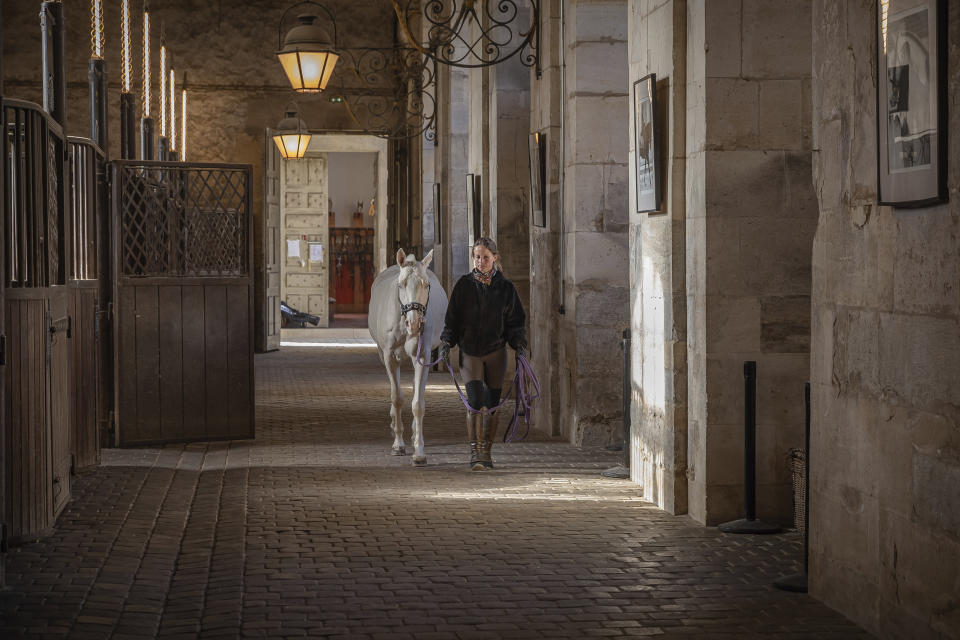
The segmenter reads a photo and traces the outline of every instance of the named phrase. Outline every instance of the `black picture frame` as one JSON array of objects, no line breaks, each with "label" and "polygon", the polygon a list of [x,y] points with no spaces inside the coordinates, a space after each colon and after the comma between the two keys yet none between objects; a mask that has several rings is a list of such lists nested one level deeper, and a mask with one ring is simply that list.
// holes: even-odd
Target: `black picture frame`
[{"label": "black picture frame", "polygon": [[433,200],[434,222],[434,244],[442,244],[442,223],[443,217],[441,209],[442,199],[441,183],[438,182],[433,184]]},{"label": "black picture frame", "polygon": [[546,228],[545,202],[546,170],[546,133],[532,132],[529,137],[530,198],[531,212],[531,224],[536,227]]},{"label": "black picture frame", "polygon": [[473,214],[472,221],[474,237],[474,242],[481,237],[482,233],[482,174],[475,174],[473,181]]},{"label": "black picture frame", "polygon": [[481,175],[477,174],[466,174],[466,199],[468,228],[470,232],[470,241],[472,245],[481,236],[482,222],[481,218],[482,194],[482,186]]},{"label": "black picture frame", "polygon": [[877,0],[877,163],[879,204],[907,208],[927,206],[948,201],[947,174],[948,146],[947,92],[947,0]]},{"label": "black picture frame", "polygon": [[637,213],[654,212],[660,211],[662,197],[660,172],[658,164],[658,157],[660,150],[656,89],[656,74],[649,74],[634,82],[632,94],[633,100],[634,148],[634,179]]}]

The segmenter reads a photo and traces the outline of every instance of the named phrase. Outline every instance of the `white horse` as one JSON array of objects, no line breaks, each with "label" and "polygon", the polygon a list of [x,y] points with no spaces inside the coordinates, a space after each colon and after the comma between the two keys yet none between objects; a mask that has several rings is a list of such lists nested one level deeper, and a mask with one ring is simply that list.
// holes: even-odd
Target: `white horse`
[{"label": "white horse", "polygon": [[391,384],[391,426],[394,433],[393,455],[404,455],[405,449],[401,409],[403,398],[398,376],[401,359],[405,352],[414,365],[415,377],[414,381],[412,439],[415,450],[413,458],[413,465],[422,465],[426,463],[422,430],[424,409],[424,392],[427,380],[428,369],[418,362],[418,342],[422,334],[421,359],[429,363],[432,350],[439,346],[448,302],[446,294],[436,275],[427,268],[432,260],[432,251],[420,262],[400,249],[396,255],[397,264],[380,273],[372,284],[368,320],[370,334],[377,345],[381,360],[384,364]]}]

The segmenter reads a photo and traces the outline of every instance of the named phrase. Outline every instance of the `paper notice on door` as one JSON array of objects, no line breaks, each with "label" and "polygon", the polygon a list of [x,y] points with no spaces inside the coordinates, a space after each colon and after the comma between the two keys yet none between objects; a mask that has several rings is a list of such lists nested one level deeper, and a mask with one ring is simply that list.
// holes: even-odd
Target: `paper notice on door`
[{"label": "paper notice on door", "polygon": [[287,258],[300,258],[300,239],[287,239]]},{"label": "paper notice on door", "polygon": [[309,243],[309,260],[312,262],[323,262],[323,243]]}]

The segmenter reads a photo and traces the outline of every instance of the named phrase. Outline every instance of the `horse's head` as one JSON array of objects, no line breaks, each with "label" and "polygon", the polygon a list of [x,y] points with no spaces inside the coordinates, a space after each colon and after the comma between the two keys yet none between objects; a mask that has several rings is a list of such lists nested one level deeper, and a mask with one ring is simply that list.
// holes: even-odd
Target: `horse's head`
[{"label": "horse's head", "polygon": [[406,255],[403,250],[399,249],[396,255],[397,263],[400,267],[400,272],[398,278],[398,297],[401,307],[401,314],[404,318],[405,327],[409,337],[414,337],[420,335],[424,325],[429,298],[430,282],[427,269],[432,259],[432,250],[425,256],[422,262],[418,262],[414,255]]}]

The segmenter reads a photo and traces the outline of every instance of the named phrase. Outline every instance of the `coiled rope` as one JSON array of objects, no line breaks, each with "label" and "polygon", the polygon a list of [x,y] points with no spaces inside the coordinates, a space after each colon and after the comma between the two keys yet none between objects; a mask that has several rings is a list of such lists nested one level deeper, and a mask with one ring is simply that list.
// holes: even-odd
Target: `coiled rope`
[{"label": "coiled rope", "polygon": [[[510,388],[507,393],[496,407],[478,409],[471,407],[460,385],[449,361],[445,362],[446,366],[459,394],[461,400],[467,411],[473,414],[489,415],[503,407],[515,393],[516,397],[513,416],[503,436],[503,442],[511,442],[517,439],[521,440],[526,438],[529,432],[530,421],[533,411],[539,403],[541,392],[541,386],[529,360],[524,355],[516,354],[516,371]],[[425,367],[433,367],[441,361],[441,356],[432,362],[423,362],[422,355],[423,335],[421,331],[418,341],[416,362]],[[525,425],[525,430],[522,436],[518,437],[521,414]]]}]

